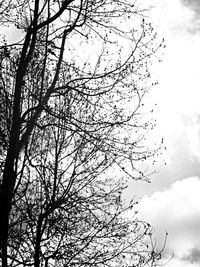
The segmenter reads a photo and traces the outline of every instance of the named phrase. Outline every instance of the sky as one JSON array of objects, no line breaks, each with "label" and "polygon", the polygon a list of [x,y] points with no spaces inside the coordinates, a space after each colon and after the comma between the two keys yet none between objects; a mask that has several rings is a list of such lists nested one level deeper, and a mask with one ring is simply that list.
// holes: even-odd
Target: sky
[{"label": "sky", "polygon": [[168,232],[168,238],[166,248],[166,252],[169,256],[174,255],[172,260],[166,265],[169,267],[196,267],[200,265],[200,103],[200,67],[200,0],[145,0],[146,3],[153,7],[150,14],[157,28],[159,36],[165,38],[166,47],[162,59],[162,63],[153,67],[153,74],[159,82],[155,89],[152,89],[152,97],[157,104],[157,108],[154,114],[157,120],[157,127],[154,134],[158,139],[164,136],[164,143],[167,148],[155,166],[157,172],[151,176],[151,183],[139,183],[130,185],[128,190],[130,195],[136,195],[141,197],[139,205],[139,216],[145,220],[151,223],[155,230],[155,236],[158,246],[162,244],[165,237],[165,233]]},{"label": "sky", "polygon": [[155,230],[155,237],[157,240],[158,246],[162,244],[165,236],[165,232],[168,232],[168,238],[165,252],[169,255],[174,255],[173,258],[166,266],[171,267],[196,267],[200,265],[200,107],[199,103],[200,99],[200,77],[199,73],[200,57],[200,0],[147,0],[150,6],[155,6],[151,12],[152,18],[157,26],[158,33],[165,38],[166,46],[161,64],[154,67],[153,74],[157,76],[159,84],[151,94],[157,103],[157,110],[155,114],[157,121],[157,127],[154,134],[159,137],[164,137],[164,141],[167,148],[155,166],[157,173],[151,176],[151,183],[132,184],[129,188],[129,193],[133,192],[140,196],[139,213],[141,217],[151,223]]}]

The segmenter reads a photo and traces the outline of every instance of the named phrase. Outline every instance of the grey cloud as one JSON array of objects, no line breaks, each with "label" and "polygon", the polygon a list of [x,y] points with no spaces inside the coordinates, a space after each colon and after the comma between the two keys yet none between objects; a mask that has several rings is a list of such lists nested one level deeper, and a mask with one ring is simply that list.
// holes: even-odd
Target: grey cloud
[{"label": "grey cloud", "polygon": [[198,0],[181,0],[184,5],[194,10],[195,12],[199,13],[200,11],[200,1]]},{"label": "grey cloud", "polygon": [[[167,154],[170,160],[165,166],[163,162],[157,164],[157,162],[154,167],[144,166],[153,170],[157,172],[150,176],[151,183],[136,183],[133,181],[130,182],[129,187],[127,191],[127,195],[133,196],[133,193],[138,196],[142,196],[146,194],[150,195],[156,191],[162,190],[169,187],[173,183],[178,180],[184,179],[188,177],[200,176],[200,159],[194,155],[189,142],[189,137],[185,129],[186,127],[179,133],[174,135],[173,140],[170,141],[170,144],[167,144]],[[163,159],[164,162],[164,156]]]},{"label": "grey cloud", "polygon": [[199,35],[200,29],[200,1],[198,0],[181,0],[182,4],[194,12],[193,19],[191,21],[190,25],[187,30],[191,33],[194,34],[198,33]]},{"label": "grey cloud", "polygon": [[195,247],[190,250],[189,251],[187,255],[186,253],[186,255],[182,257],[182,261],[183,260],[187,262],[189,262],[193,264],[194,263],[200,263],[200,248]]}]

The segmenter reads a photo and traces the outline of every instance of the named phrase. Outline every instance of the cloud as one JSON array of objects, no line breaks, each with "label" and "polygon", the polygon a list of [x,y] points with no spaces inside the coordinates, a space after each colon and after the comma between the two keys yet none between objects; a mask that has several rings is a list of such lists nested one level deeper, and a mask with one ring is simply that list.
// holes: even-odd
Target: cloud
[{"label": "cloud", "polygon": [[199,264],[197,263],[193,263],[187,262],[181,259],[175,258],[174,258],[165,266],[168,267],[199,267]]},{"label": "cloud", "polygon": [[188,31],[192,32],[190,33],[195,33],[200,31],[200,17],[199,19],[200,11],[200,1],[198,0],[181,0],[182,3],[184,7],[185,7],[189,10],[192,11],[192,15],[190,23],[191,24],[188,28]]},{"label": "cloud", "polygon": [[183,261],[189,262],[193,264],[194,263],[200,263],[200,249],[199,247],[195,247],[193,248],[190,250],[189,250],[188,254],[187,254],[184,256],[182,258]]},{"label": "cloud", "polygon": [[189,31],[195,27],[193,21],[194,23],[195,12],[191,7],[186,4],[184,0],[175,0],[171,1],[167,0],[149,0],[149,4],[151,8],[153,5],[152,12],[152,16],[158,25],[158,28],[165,32],[172,32],[172,30],[174,34],[177,34]]},{"label": "cloud", "polygon": [[182,3],[186,6],[192,9],[197,13],[200,13],[200,4],[199,0],[181,0]]},{"label": "cloud", "polygon": [[166,249],[171,255],[174,251],[175,258],[183,261],[183,257],[186,257],[191,254],[192,249],[200,246],[200,240],[196,238],[199,234],[200,230],[200,224],[199,226],[200,216],[200,178],[198,177],[190,177],[174,183],[168,188],[165,190],[156,192],[149,196],[144,196],[141,200],[139,205],[140,217],[151,223],[155,230],[155,235],[157,240],[158,246],[161,246],[165,236],[165,230],[169,233]]},{"label": "cloud", "polygon": [[[200,156],[199,147],[200,141],[199,102],[200,93],[199,89],[200,83],[199,81],[198,66],[200,59],[199,45],[200,37],[200,0],[176,0],[172,1],[166,0],[155,0],[154,18],[159,30],[166,40],[167,47],[164,52],[163,62],[159,68],[155,70],[158,75],[159,85],[156,93],[159,110],[158,119],[158,125],[161,129],[161,133],[167,141],[167,149],[168,165],[164,166],[159,174],[151,176],[152,184],[146,185],[158,191],[149,194],[142,198],[139,208],[140,216],[154,226],[158,245],[162,245],[165,235],[165,230],[169,233],[166,250],[171,254],[174,252],[174,259],[169,262],[168,267],[195,267],[200,265],[199,261],[200,239],[198,238],[200,230],[200,171],[199,165]],[[137,189],[131,188],[137,193]]]},{"label": "cloud", "polygon": [[[152,16],[159,28],[160,35],[166,39],[166,49],[164,49],[163,61],[158,67],[155,63],[154,72],[159,82],[158,86],[152,89],[150,93],[151,99],[157,103],[157,108],[154,115],[157,120],[157,128],[151,133],[157,142],[164,136],[164,145],[168,148],[163,153],[162,157],[163,161],[158,158],[155,158],[157,164],[152,169],[148,161],[147,169],[159,171],[150,177],[152,183],[144,184],[134,183],[130,185],[128,194],[135,194],[139,196],[166,188],[176,181],[187,177],[200,176],[200,119],[199,114],[200,84],[199,73],[200,51],[199,47],[200,39],[200,33],[194,34],[187,29],[194,29],[194,20],[195,12],[180,0],[175,0],[171,1],[167,0],[148,0],[150,4],[155,4],[155,8],[152,11]],[[162,164],[164,160],[168,165]],[[200,0],[198,1],[200,6]]]},{"label": "cloud", "polygon": [[[192,9],[185,5],[179,0],[170,1],[168,0],[159,0],[156,9],[156,14],[160,17],[158,21],[161,29],[165,29],[163,35],[166,39],[167,48],[164,50],[163,63],[154,71],[158,74],[159,86],[154,90],[155,94],[155,100],[158,104],[157,121],[158,128],[160,135],[164,137],[165,144],[168,149],[164,156],[167,163],[167,170],[162,171],[162,175],[156,175],[161,181],[156,180],[156,184],[161,183],[165,180],[164,184],[166,185],[176,180],[195,175],[200,175],[199,171],[200,149],[199,151],[200,137],[199,104],[200,92],[200,83],[198,71],[198,67],[200,60],[199,44],[200,42],[200,33],[195,34],[191,31],[197,26],[194,21],[195,13]],[[186,116],[188,119],[186,123]],[[200,1],[198,0],[199,6]]]},{"label": "cloud", "polygon": [[[185,130],[185,125],[182,119],[182,114],[189,114],[193,117],[194,113],[199,113],[199,102],[200,92],[199,88],[200,84],[198,69],[199,69],[200,55],[199,49],[200,33],[196,31],[200,28],[200,13],[197,17],[195,11],[187,5],[182,3],[186,1],[194,4],[196,1],[182,0],[175,0],[171,1],[167,0],[148,0],[155,3],[155,8],[152,9],[152,17],[158,27],[159,36],[164,37],[167,45],[162,58],[163,62],[159,66],[155,65],[154,70],[158,78],[159,84],[156,88],[152,90],[154,92],[153,97],[158,104],[157,123],[163,133],[163,137],[169,134],[174,135],[180,134],[184,137],[181,131]],[[198,5],[200,6],[200,1],[198,0]]]}]

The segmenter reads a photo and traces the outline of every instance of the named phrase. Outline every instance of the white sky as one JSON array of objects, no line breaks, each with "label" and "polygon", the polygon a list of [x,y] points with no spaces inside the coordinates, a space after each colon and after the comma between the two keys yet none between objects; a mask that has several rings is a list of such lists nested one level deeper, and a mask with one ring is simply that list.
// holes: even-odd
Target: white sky
[{"label": "white sky", "polygon": [[161,162],[154,167],[160,172],[151,176],[152,184],[147,184],[142,183],[136,184],[129,188],[129,193],[133,195],[135,192],[139,196],[143,196],[139,207],[140,215],[154,226],[158,244],[162,243],[167,230],[169,234],[167,245],[167,251],[172,254],[174,252],[174,259],[166,266],[173,267],[197,267],[200,263],[200,148],[200,66],[200,0],[145,0],[145,4],[156,5],[152,12],[152,17],[158,27],[158,32],[160,36],[165,38],[167,47],[164,52],[163,63],[155,66],[153,70],[159,81],[159,85],[153,90],[152,95],[158,105],[155,115],[157,118],[157,128],[156,133],[159,139],[163,136],[168,149],[163,155],[163,159],[167,162],[166,166]]},{"label": "white sky", "polygon": [[152,13],[152,16],[158,26],[158,32],[165,37],[167,46],[164,53],[163,62],[160,66],[155,66],[154,71],[157,76],[158,74],[159,86],[153,91],[153,96],[158,104],[157,113],[157,136],[163,136],[168,149],[163,155],[163,159],[166,159],[167,165],[160,163],[157,164],[158,173],[152,176],[152,184],[139,184],[129,190],[137,191],[137,195],[143,195],[139,208],[141,216],[154,226],[158,244],[164,239],[166,230],[169,234],[167,245],[167,251],[170,253],[174,252],[174,257],[167,266],[172,267],[194,267],[199,266],[200,262],[200,169],[200,70],[200,0],[147,0],[151,5],[155,4],[156,7]]}]

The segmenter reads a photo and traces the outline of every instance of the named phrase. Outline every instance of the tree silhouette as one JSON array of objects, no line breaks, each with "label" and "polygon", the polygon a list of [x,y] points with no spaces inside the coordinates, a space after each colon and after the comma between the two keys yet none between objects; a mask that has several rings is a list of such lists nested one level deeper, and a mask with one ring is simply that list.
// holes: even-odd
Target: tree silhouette
[{"label": "tree silhouette", "polygon": [[62,1],[56,0],[19,1],[2,1],[0,25],[12,26],[22,39],[12,43],[3,38],[0,57],[1,103],[0,116],[2,120],[0,129],[1,155],[1,167],[2,171],[0,193],[0,238],[2,266],[131,266],[142,266],[153,263],[161,255],[146,246],[147,237],[151,238],[151,229],[149,225],[135,218],[125,219],[127,213],[135,204],[123,206],[122,195],[125,185],[121,177],[130,177],[134,179],[145,179],[145,174],[138,170],[136,163],[154,155],[156,151],[148,149],[144,144],[146,133],[153,127],[153,123],[146,119],[143,98],[152,84],[149,73],[148,64],[158,48],[154,43],[156,35],[150,23],[145,20],[142,12],[135,3],[119,1],[99,0]]}]

